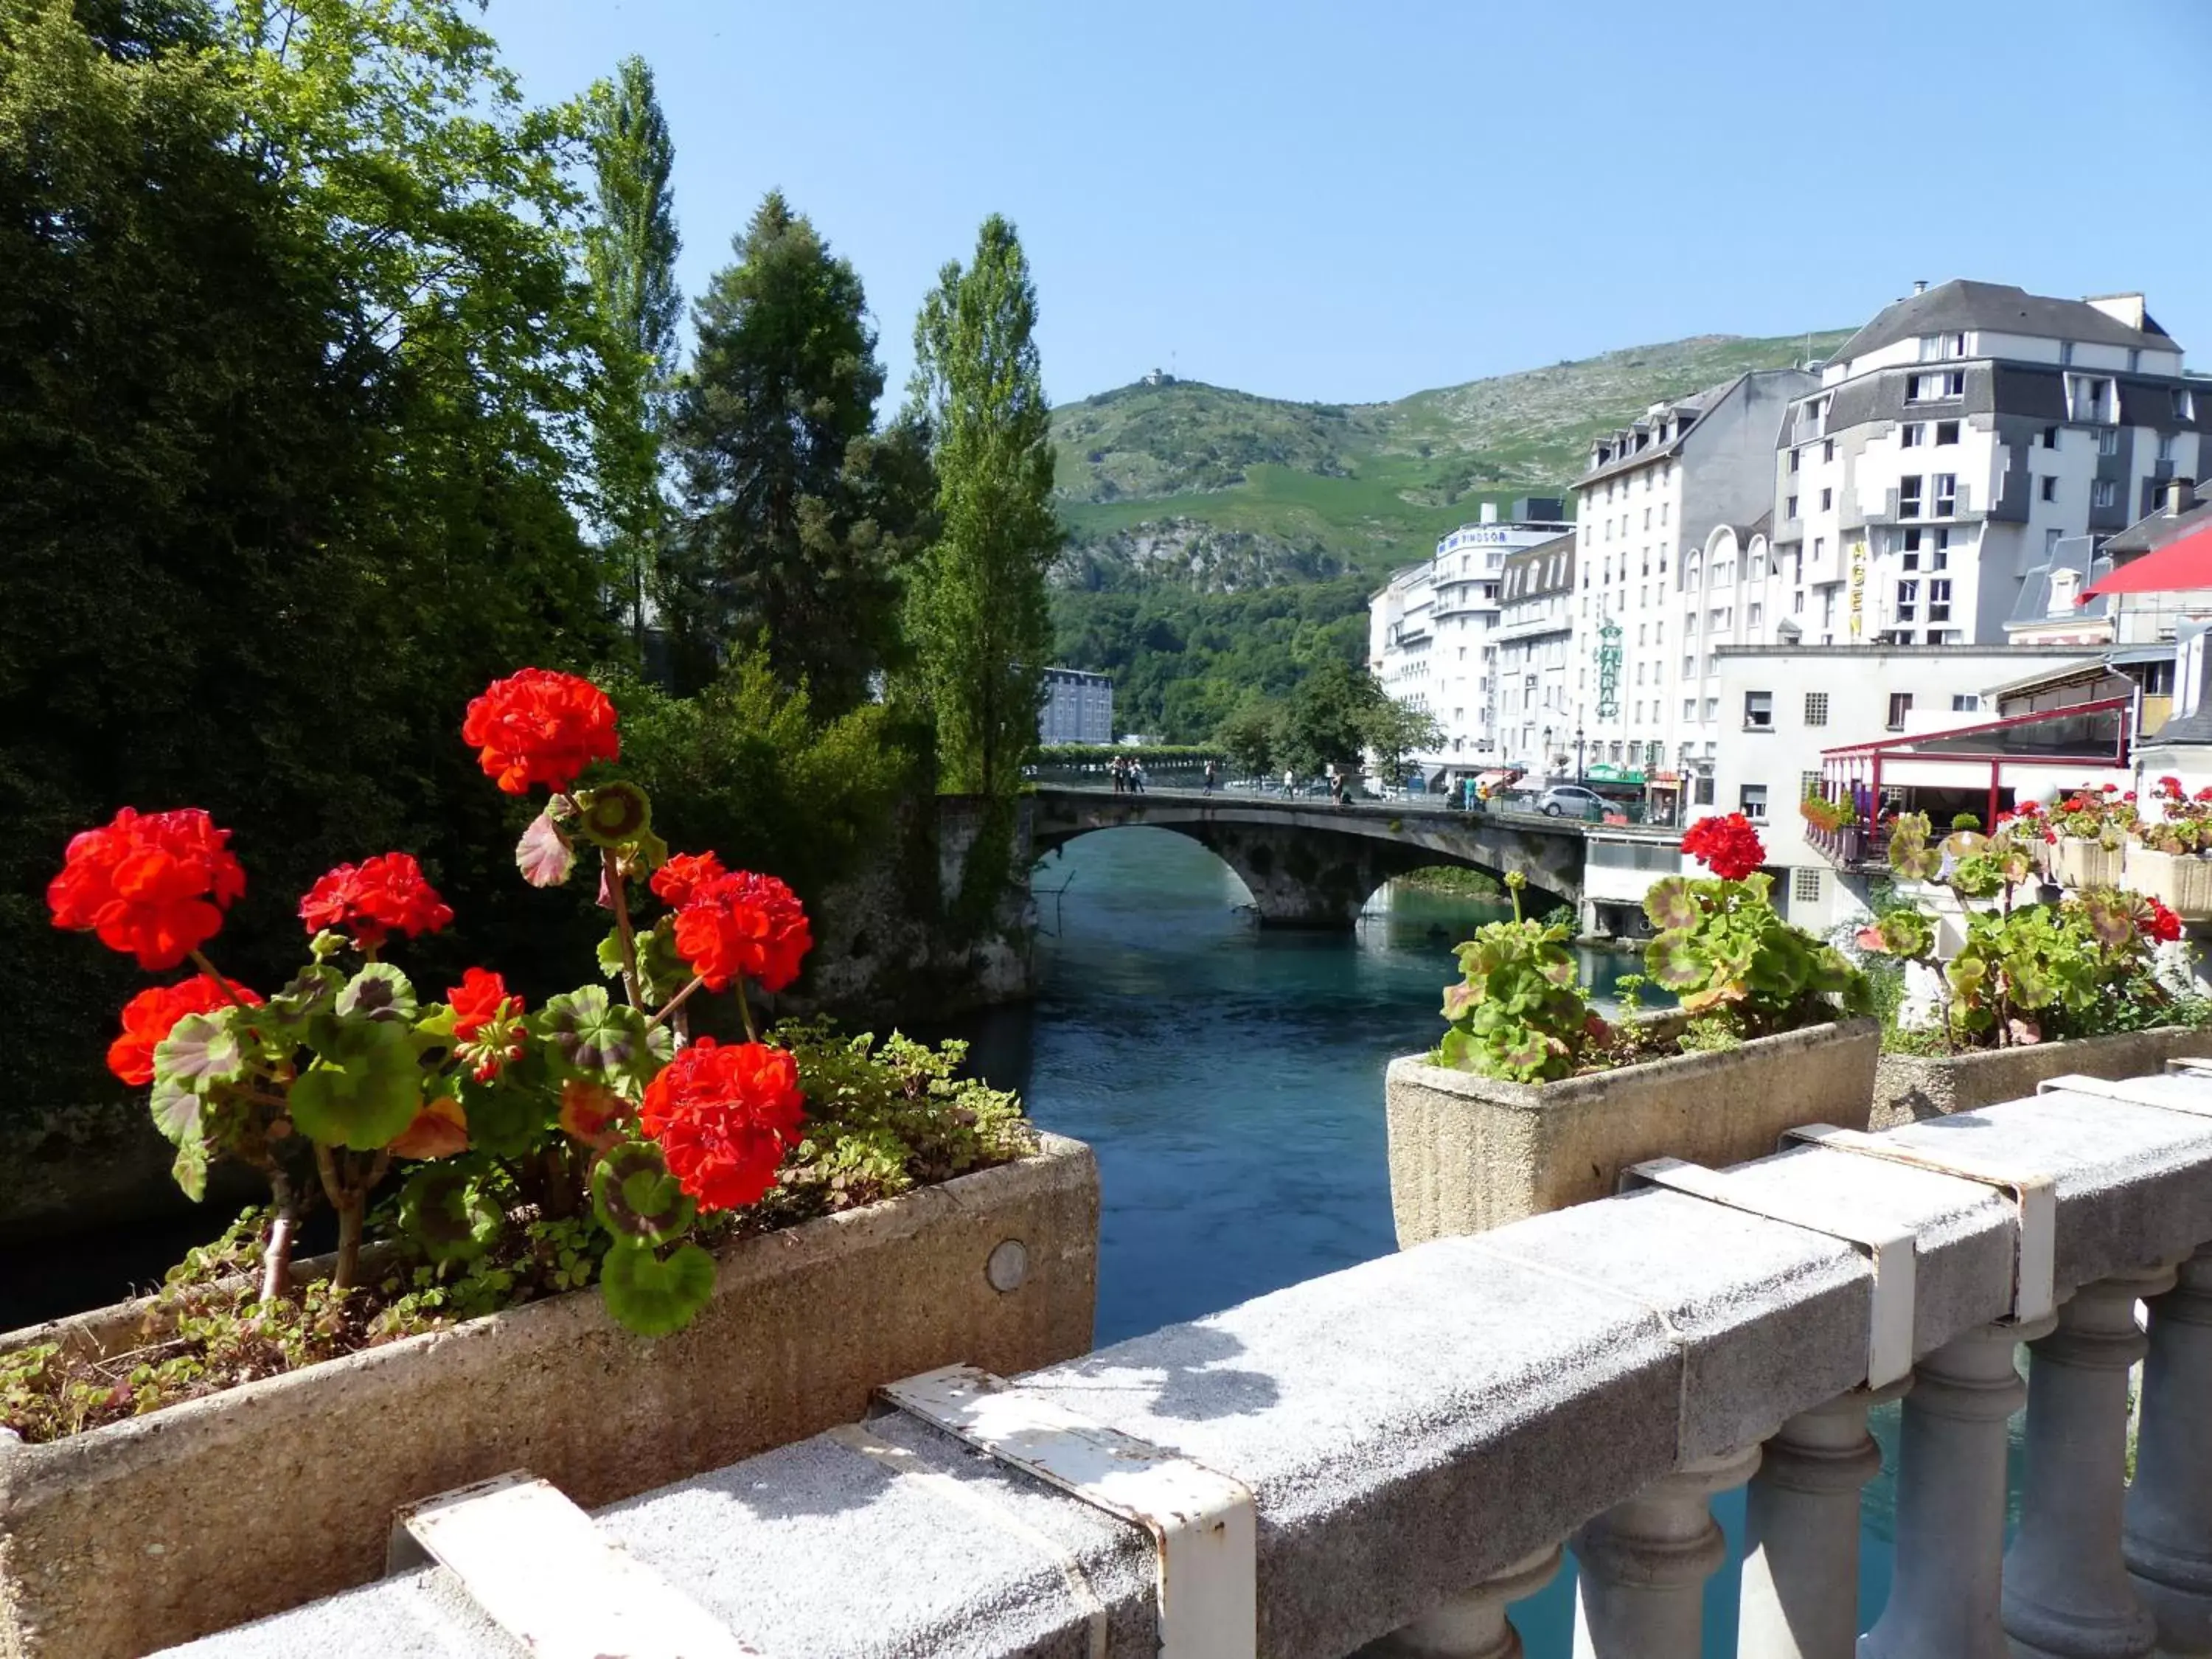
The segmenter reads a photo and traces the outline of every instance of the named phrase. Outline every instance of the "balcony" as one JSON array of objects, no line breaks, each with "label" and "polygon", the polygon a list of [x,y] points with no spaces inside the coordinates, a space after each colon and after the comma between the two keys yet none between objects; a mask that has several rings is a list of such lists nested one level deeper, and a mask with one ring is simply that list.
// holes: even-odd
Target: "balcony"
[{"label": "balcony", "polygon": [[[1725,1559],[1712,1495],[1749,1484],[1738,1622],[1727,1650],[1746,1659],[1850,1659],[1856,1638],[1860,1490],[1881,1462],[1865,1427],[1869,1406],[1903,1395],[1894,1578],[1886,1609],[1857,1651],[1872,1659],[2203,1651],[2212,1610],[2212,1077],[2185,1073],[2115,1084],[2065,1079],[2033,1097],[1855,1139],[1835,1133],[1719,1175],[1662,1161],[1642,1170],[1666,1183],[1380,1259],[1015,1380],[940,1371],[889,1388],[869,1419],[586,1516],[546,1489],[538,1505],[560,1526],[485,1537],[474,1560],[422,1568],[191,1647],[193,1659],[428,1653],[495,1659],[534,1631],[568,1654],[629,1619],[669,1637],[623,1652],[1169,1656],[1173,1659],[1380,1659],[1518,1652],[1505,1610],[1576,1557],[1584,1659],[1699,1659],[1705,1583]],[[2026,1475],[2016,1535],[2007,1548],[2008,1417],[2026,1404]],[[2130,1459],[2130,1367],[2142,1360],[2139,1438]]]}]

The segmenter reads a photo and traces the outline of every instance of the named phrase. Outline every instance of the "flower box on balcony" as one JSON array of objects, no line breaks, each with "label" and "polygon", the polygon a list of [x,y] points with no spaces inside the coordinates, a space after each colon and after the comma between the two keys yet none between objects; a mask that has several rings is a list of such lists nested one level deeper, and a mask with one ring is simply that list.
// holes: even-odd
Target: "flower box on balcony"
[{"label": "flower box on balcony", "polygon": [[2076,837],[2062,837],[2053,847],[2053,872],[2063,885],[2076,890],[2090,887],[2111,887],[2119,884],[2123,867],[2123,854],[2118,848],[2107,848],[2097,841]]},{"label": "flower box on balcony", "polygon": [[[128,1659],[380,1577],[395,1511],[403,1504],[520,1467],[544,1478],[586,1508],[614,1501],[860,1418],[875,1385],[960,1360],[1009,1376],[1087,1352],[1093,1324],[1098,1190],[1094,1158],[1081,1143],[1045,1134],[1033,1156],[870,1206],[734,1242],[720,1251],[714,1297],[682,1331],[648,1341],[616,1324],[597,1289],[562,1295],[39,1445],[0,1437],[0,1653],[23,1659]],[[127,1304],[0,1337],[0,1352],[37,1340],[131,1346],[143,1310]]]},{"label": "flower box on balcony", "polygon": [[2193,854],[2171,854],[2154,850],[2137,842],[2128,846],[2118,882],[2124,888],[2160,901],[2186,921],[2212,921],[2212,858]]},{"label": "flower box on balcony", "polygon": [[2182,1027],[2160,1027],[2150,1030],[1944,1055],[1881,1055],[1875,1076],[1870,1127],[1878,1130],[1927,1118],[1973,1110],[2033,1094],[2039,1082],[2071,1073],[2116,1079],[2159,1073],[2168,1059],[2212,1050],[2212,1032]]},{"label": "flower box on balcony", "polygon": [[1400,1058],[1388,1068],[1386,1091],[1392,1198],[1398,1243],[1406,1249],[1435,1237],[1480,1232],[1531,1215],[1613,1194],[1623,1168],[1667,1155],[1717,1167],[1765,1156],[1787,1128],[1817,1121],[1863,1129],[1867,1124],[1881,1039],[1877,1022],[1856,1018],[1750,1041],[1738,1048],[1678,1055],[1537,1085],[1506,1081],[1431,1065],[1425,1055]]}]

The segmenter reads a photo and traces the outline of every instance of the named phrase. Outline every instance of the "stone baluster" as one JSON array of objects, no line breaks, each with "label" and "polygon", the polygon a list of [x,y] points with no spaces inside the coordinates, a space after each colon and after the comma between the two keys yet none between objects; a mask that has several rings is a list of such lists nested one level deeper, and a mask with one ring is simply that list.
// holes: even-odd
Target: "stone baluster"
[{"label": "stone baluster", "polygon": [[1861,1659],[2010,1659],[1999,1611],[2007,1496],[2007,1420],[2027,1396],[2013,1358],[2015,1344],[2048,1333],[2054,1322],[2047,1320],[2025,1326],[1990,1325],[1967,1333],[1921,1360],[1903,1408],[1893,1583],[1884,1613],[1860,1644]]},{"label": "stone baluster", "polygon": [[1740,1659],[1852,1659],[1857,1644],[1861,1491],[1881,1470],[1880,1449],[1865,1428],[1869,1407],[1905,1392],[1902,1383],[1876,1391],[1857,1389],[1789,1420],[1765,1445],[1759,1469],[1751,1484],[1747,1509],[1742,1594],[1737,1650]]},{"label": "stone baluster", "polygon": [[2002,1610],[2017,1656],[2051,1656],[2053,1659],[2147,1659],[2155,1644],[2154,1624],[2130,1585],[2121,1552],[2130,1370],[2147,1348],[2133,1313],[2138,1297],[2158,1294],[2175,1283],[2171,1267],[2117,1275],[2080,1288],[2058,1312],[2056,1331],[2033,1344],[2027,1434],[2027,1468],[2019,1529],[2006,1559]]},{"label": "stone baluster", "polygon": [[1507,1615],[1507,1604],[1534,1593],[1551,1580],[1561,1563],[1561,1550],[1556,1546],[1523,1559],[1475,1588],[1455,1596],[1423,1618],[1360,1650],[1355,1659],[1522,1659],[1523,1647]]},{"label": "stone baluster", "polygon": [[2212,1245],[2207,1245],[2181,1265],[2177,1287],[2150,1304],[2148,1354],[2144,1368],[2136,1476],[2124,1510],[2124,1553],[2136,1594],[2154,1615],[2161,1652],[2183,1659],[2212,1656]]},{"label": "stone baluster", "polygon": [[1711,1496],[1746,1482],[1759,1466],[1760,1449],[1756,1448],[1691,1462],[1585,1525],[1571,1543],[1580,1569],[1574,1659],[1700,1659],[1705,1581],[1726,1560],[1725,1540],[1710,1512]]}]

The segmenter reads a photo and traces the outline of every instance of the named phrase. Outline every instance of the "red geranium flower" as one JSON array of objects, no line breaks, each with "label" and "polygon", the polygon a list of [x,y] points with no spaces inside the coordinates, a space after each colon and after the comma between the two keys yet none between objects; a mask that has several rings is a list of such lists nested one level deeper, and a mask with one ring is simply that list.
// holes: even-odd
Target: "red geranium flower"
[{"label": "red geranium flower", "polygon": [[125,806],[108,826],[77,834],[68,846],[64,870],[48,884],[47,897],[55,927],[94,933],[108,948],[134,955],[142,968],[155,971],[174,967],[221,928],[222,909],[245,890],[244,869],[226,845],[231,832],[216,827],[204,810],[185,809],[144,815]]},{"label": "red geranium flower", "polygon": [[2148,897],[2148,920],[2142,923],[2142,931],[2154,940],[2163,943],[2179,939],[2182,933],[2182,922],[2178,914],[2155,897]]},{"label": "red geranium flower", "polygon": [[348,933],[364,952],[378,950],[391,932],[398,931],[411,938],[425,932],[438,932],[452,921],[453,913],[426,880],[415,857],[403,853],[392,853],[370,859],[359,866],[341,865],[321,878],[301,900],[299,914],[310,935],[328,928]]},{"label": "red geranium flower", "polygon": [[524,999],[508,990],[499,973],[472,966],[465,972],[462,984],[447,988],[447,997],[455,1016],[456,1056],[471,1066],[478,1082],[490,1081],[508,1062],[520,1058],[522,1051]]},{"label": "red geranium flower", "polygon": [[1756,830],[1741,811],[1722,817],[1713,816],[1698,821],[1683,837],[1681,849],[1706,865],[1715,875],[1727,880],[1741,879],[1761,867],[1766,853]]},{"label": "red geranium flower", "polygon": [[470,703],[461,731],[465,742],[478,747],[480,765],[503,792],[520,796],[538,782],[564,791],[593,760],[613,761],[618,755],[615,708],[604,692],[586,679],[551,671],[528,667],[495,682]]},{"label": "red geranium flower", "polygon": [[2101,787],[2101,793],[2108,794],[2118,793],[2117,784],[2108,782]]},{"label": "red geranium flower", "polygon": [[[122,1009],[122,1034],[109,1047],[106,1060],[112,1072],[127,1085],[142,1085],[153,1081],[155,1047],[168,1037],[177,1023],[187,1015],[210,1012],[228,1005],[231,1000],[216,979],[204,973],[173,985],[151,987],[133,997]],[[235,1000],[251,1006],[259,1006],[264,1000],[250,988],[229,981]]]},{"label": "red geranium flower", "polygon": [[781,990],[797,977],[802,960],[812,944],[807,917],[796,895],[781,879],[750,872],[737,872],[716,876],[694,887],[677,915],[675,937],[678,951],[711,990],[722,990],[739,974],[750,976],[771,994]]},{"label": "red geranium flower", "polygon": [[2178,776],[2168,775],[2157,779],[2157,784],[2160,790],[2169,796],[2179,799],[2184,795],[2183,787]]},{"label": "red geranium flower", "polygon": [[699,854],[678,854],[669,857],[650,878],[651,890],[671,907],[679,908],[690,902],[694,894],[708,883],[726,873],[716,854],[711,851]]},{"label": "red geranium flower", "polygon": [[646,1090],[640,1114],[641,1128],[657,1142],[681,1187],[707,1212],[738,1208],[756,1202],[769,1189],[787,1148],[797,1142],[805,1115],[795,1060],[787,1051],[754,1042],[725,1045],[703,1036],[678,1052]]}]

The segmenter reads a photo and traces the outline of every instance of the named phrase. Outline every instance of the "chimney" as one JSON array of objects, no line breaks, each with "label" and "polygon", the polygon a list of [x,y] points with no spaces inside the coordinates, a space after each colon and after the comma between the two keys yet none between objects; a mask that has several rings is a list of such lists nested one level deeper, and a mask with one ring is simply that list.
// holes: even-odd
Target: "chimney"
[{"label": "chimney", "polygon": [[2169,482],[2166,488],[2166,514],[2170,517],[2178,518],[2192,510],[2196,504],[2193,479],[2184,477],[2177,477]]},{"label": "chimney", "polygon": [[2087,297],[2086,303],[2130,328],[2140,331],[2146,327],[2147,313],[2145,297],[2141,292]]},{"label": "chimney", "polygon": [[1924,279],[1918,279],[1914,282],[1913,288],[1914,295],[1923,295],[1927,291],[1928,284]]},{"label": "chimney", "polygon": [[1498,520],[1498,510],[1496,503],[1487,501],[1481,503],[1480,522],[1485,525],[1496,524]]}]

